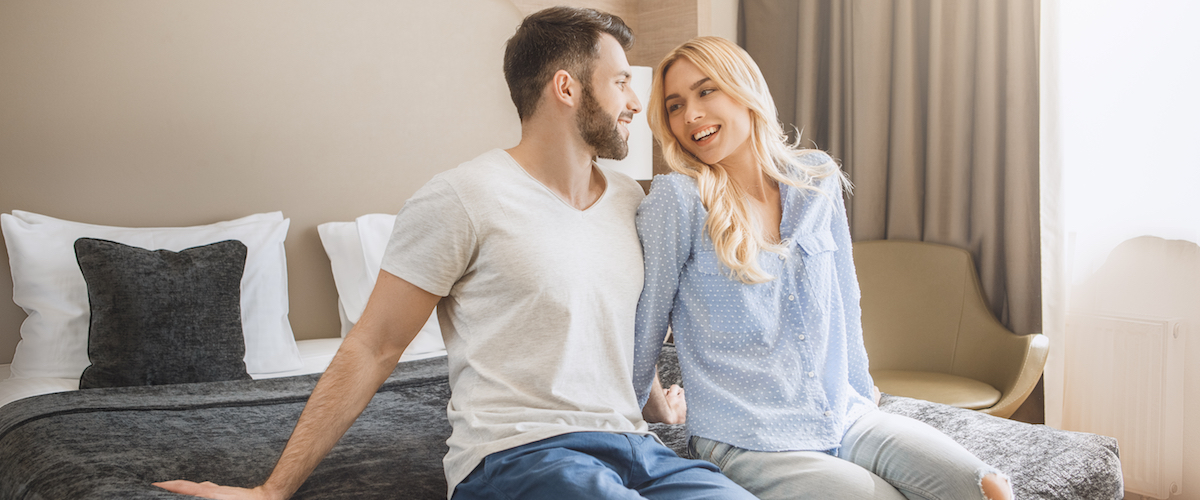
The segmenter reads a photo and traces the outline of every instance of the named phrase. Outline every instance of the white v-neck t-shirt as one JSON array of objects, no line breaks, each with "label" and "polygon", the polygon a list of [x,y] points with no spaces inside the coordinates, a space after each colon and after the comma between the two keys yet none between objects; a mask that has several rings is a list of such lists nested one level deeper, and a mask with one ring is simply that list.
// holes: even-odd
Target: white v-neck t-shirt
[{"label": "white v-neck t-shirt", "polygon": [[642,250],[633,221],[644,191],[632,178],[597,165],[607,182],[603,195],[585,211],[574,208],[529,174],[503,150],[493,150],[431,179],[400,210],[381,268],[439,297],[438,315],[447,349],[452,395],[446,412],[453,429],[444,463],[450,493],[489,454],[566,433],[586,431],[649,433],[631,384],[635,313],[643,282]]}]

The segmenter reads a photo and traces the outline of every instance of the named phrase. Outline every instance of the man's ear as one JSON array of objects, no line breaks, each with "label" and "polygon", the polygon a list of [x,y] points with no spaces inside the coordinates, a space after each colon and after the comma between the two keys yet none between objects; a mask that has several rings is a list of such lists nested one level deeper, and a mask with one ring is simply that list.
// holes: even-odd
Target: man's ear
[{"label": "man's ear", "polygon": [[553,97],[556,101],[572,107],[575,106],[580,96],[579,82],[570,75],[566,70],[560,69],[554,73],[550,82],[550,90]]}]

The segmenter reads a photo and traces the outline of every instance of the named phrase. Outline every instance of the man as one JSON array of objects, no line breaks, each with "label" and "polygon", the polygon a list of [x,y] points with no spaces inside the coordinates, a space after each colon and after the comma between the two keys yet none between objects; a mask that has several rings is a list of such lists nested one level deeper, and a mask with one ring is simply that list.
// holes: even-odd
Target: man
[{"label": "man", "polygon": [[437,303],[449,354],[451,397],[447,412],[453,429],[444,466],[453,499],[498,498],[753,498],[705,462],[681,459],[650,435],[632,389],[633,319],[642,284],[641,247],[632,221],[643,193],[635,181],[595,165],[594,156],[623,158],[627,151],[628,123],[641,106],[629,85],[631,74],[625,54],[633,35],[619,18],[592,10],[555,7],[528,16],[507,44],[504,73],[522,124],[522,141],[510,150],[493,150],[434,178],[408,201],[399,214],[377,283],[364,314],[317,385],[275,469],[264,485],[248,490],[177,481],[159,484],[168,490],[217,498],[287,498],[296,490],[366,406]]}]

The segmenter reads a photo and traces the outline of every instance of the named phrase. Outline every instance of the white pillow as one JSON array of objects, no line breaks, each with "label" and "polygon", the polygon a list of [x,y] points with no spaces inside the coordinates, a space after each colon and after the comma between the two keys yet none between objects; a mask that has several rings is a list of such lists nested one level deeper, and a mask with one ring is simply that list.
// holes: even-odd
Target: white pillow
[{"label": "white pillow", "polygon": [[[379,274],[384,253],[394,225],[396,216],[387,214],[368,214],[357,218],[354,222],[332,222],[319,225],[318,232],[330,261],[339,298],[338,304],[342,322],[342,336],[346,335],[361,317]],[[435,311],[405,351],[404,355],[416,355],[446,350]]]},{"label": "white pillow", "polygon": [[241,287],[241,305],[247,369],[251,374],[276,372],[297,369],[302,363],[287,316],[288,310],[286,263],[284,243],[290,221],[277,211],[203,226],[163,228],[126,228],[78,223],[15,210],[12,215],[0,214],[0,223],[8,250],[14,285],[13,300],[29,314],[21,328],[21,335],[12,364],[12,378],[52,377],[77,379],[89,363],[87,352],[88,330],[90,316],[86,285],[74,255],[73,242],[81,236],[104,239],[144,248],[176,251],[229,239],[237,239],[247,246],[248,252]]}]

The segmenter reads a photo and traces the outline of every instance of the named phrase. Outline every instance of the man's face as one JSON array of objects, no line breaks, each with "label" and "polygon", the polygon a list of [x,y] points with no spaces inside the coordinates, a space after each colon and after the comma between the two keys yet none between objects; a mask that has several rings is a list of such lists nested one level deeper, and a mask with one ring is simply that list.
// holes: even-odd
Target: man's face
[{"label": "man's face", "polygon": [[620,160],[628,154],[628,126],[634,114],[641,111],[641,104],[630,86],[631,72],[624,50],[611,35],[601,35],[599,56],[594,63],[590,81],[585,80],[581,95],[581,105],[577,115],[577,126],[585,142],[594,148],[597,157]]}]

